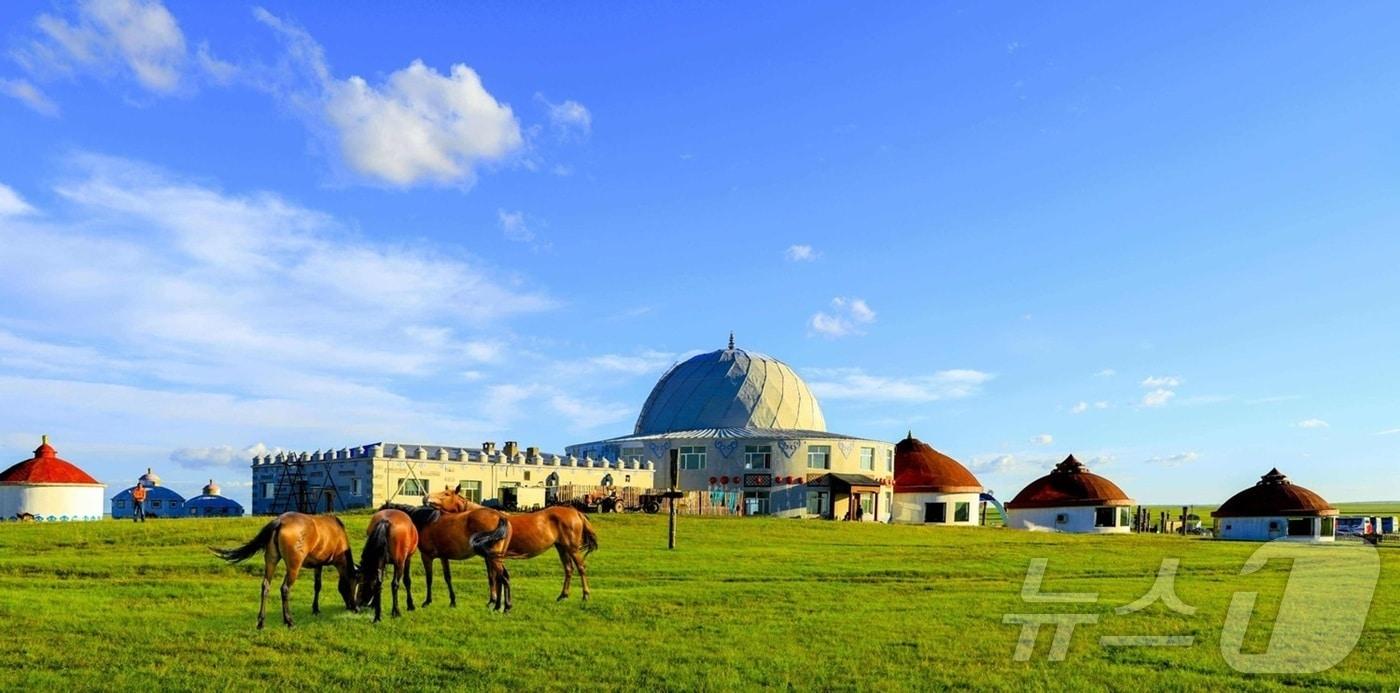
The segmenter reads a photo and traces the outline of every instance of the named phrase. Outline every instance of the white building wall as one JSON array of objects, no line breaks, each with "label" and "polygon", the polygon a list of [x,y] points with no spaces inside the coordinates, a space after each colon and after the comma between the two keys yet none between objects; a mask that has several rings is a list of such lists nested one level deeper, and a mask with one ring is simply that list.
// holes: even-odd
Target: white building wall
[{"label": "white building wall", "polygon": [[[978,526],[980,518],[980,493],[940,493],[926,492],[924,493],[898,493],[894,495],[893,523],[925,524],[925,507],[927,503],[947,503],[946,525]],[[955,510],[959,502],[969,503],[969,520],[964,522],[957,522]]]},{"label": "white building wall", "polygon": [[[879,441],[851,439],[820,439],[783,440],[767,438],[743,439],[724,439],[722,447],[712,438],[694,439],[672,438],[664,441],[670,446],[642,443],[622,443],[620,447],[642,447],[645,451],[644,459],[653,463],[655,471],[654,483],[657,488],[667,488],[670,482],[669,450],[698,447],[705,450],[705,468],[679,470],[678,488],[687,491],[709,491],[728,494],[730,498],[745,491],[769,491],[770,514],[782,517],[812,517],[807,511],[807,488],[804,481],[830,472],[863,475],[878,479],[892,479],[893,444]],[[749,445],[771,445],[771,464],[769,469],[745,469],[745,447]],[[892,488],[887,486],[878,495],[878,512],[865,515],[864,521],[889,522],[892,516]],[[830,468],[809,467],[809,452],[813,446],[830,447]],[[745,474],[771,474],[774,482],[771,487],[744,485]],[[861,468],[862,448],[873,449],[873,469]],[[577,452],[597,444],[570,446],[569,450]],[[796,483],[778,482],[789,477],[796,478]],[[719,480],[729,478],[728,484]],[[827,492],[831,489],[812,489]]]},{"label": "white building wall", "polygon": [[[1081,506],[1075,507],[1008,509],[1008,526],[1014,529],[1053,532],[1111,534],[1126,534],[1131,532],[1131,521],[1126,525],[1111,527],[1096,527],[1095,522],[1097,506]],[[1121,522],[1121,507],[1115,507],[1115,519]]]},{"label": "white building wall", "polygon": [[0,485],[0,519],[10,520],[20,513],[30,513],[44,520],[99,520],[103,518],[105,503],[105,485],[42,484]]},{"label": "white building wall", "polygon": [[[1321,517],[1301,518],[1312,520],[1312,537],[1287,537],[1288,517],[1276,516],[1274,517],[1238,517],[1216,518],[1216,536],[1223,539],[1254,541],[1267,541],[1277,539],[1306,542],[1317,541],[1326,542],[1335,541],[1335,520],[1333,524],[1333,534],[1318,537]],[[1276,529],[1270,530],[1270,523],[1276,523]]]}]

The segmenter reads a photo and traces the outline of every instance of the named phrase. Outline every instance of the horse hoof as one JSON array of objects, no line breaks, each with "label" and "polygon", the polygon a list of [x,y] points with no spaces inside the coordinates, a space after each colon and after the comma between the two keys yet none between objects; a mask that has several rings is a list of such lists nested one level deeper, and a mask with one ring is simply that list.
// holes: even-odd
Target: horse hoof
[{"label": "horse hoof", "polygon": [[449,603],[450,608],[455,608],[457,605],[455,601]]},{"label": "horse hoof", "polygon": [[407,610],[411,612],[415,610],[415,606],[411,604],[407,606]]},{"label": "horse hoof", "polygon": [[259,631],[264,629],[264,623],[260,621],[261,622],[258,622],[256,627]]},{"label": "horse hoof", "polygon": [[569,594],[562,594],[557,597],[556,601],[561,601],[567,598]]}]

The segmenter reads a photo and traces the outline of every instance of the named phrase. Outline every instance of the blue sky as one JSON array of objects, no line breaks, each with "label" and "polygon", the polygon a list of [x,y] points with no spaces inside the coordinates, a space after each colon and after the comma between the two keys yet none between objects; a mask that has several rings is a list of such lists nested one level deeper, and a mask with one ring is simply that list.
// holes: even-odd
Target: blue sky
[{"label": "blue sky", "polygon": [[188,494],[211,476],[245,500],[249,450],[338,448],[382,439],[454,444],[513,439],[549,449],[628,432],[651,385],[681,355],[722,347],[727,336],[791,363],[820,395],[831,430],[895,441],[907,430],[966,463],[1006,498],[1071,451],[1145,502],[1218,502],[1275,466],[1332,500],[1400,499],[1400,309],[1398,121],[1396,6],[1020,4],[568,6],[268,2],[263,5],[99,0],[3,4],[0,17],[0,456],[19,461],[49,432],[64,455],[119,489],[150,465]]}]

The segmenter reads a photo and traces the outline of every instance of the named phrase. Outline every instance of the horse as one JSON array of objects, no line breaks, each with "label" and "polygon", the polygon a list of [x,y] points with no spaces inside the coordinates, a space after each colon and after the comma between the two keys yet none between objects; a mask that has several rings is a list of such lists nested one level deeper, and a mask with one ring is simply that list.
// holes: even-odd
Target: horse
[{"label": "horse", "polygon": [[411,557],[416,550],[419,538],[418,530],[407,513],[393,508],[381,510],[371,517],[367,530],[367,539],[361,555],[356,603],[361,609],[373,602],[375,623],[381,621],[382,605],[382,584],[386,567],[392,563],[394,573],[391,581],[392,601],[391,617],[400,617],[398,594],[400,581],[404,585],[407,595],[407,611],[415,610],[410,577]]},{"label": "horse", "polygon": [[459,512],[448,512],[429,506],[417,507],[386,503],[380,509],[395,509],[407,513],[418,531],[418,550],[426,576],[426,595],[419,607],[427,607],[432,603],[433,561],[441,559],[444,579],[448,589],[450,606],[455,607],[456,603],[450,568],[450,560],[462,560],[481,555],[486,565],[489,595],[488,606],[499,611],[509,611],[511,607],[509,574],[504,564],[505,548],[510,540],[511,528],[503,513],[487,508],[480,508]]},{"label": "horse", "polygon": [[[538,511],[508,516],[511,528],[511,534],[505,553],[506,558],[534,558],[552,547],[557,550],[564,572],[563,586],[557,601],[568,598],[573,572],[577,570],[582,587],[582,599],[586,602],[590,595],[586,574],[585,557],[598,548],[597,536],[584,514],[576,509],[568,506],[554,506]],[[447,489],[425,497],[424,504],[449,512],[473,511],[485,507],[462,497],[460,484],[456,489]]]},{"label": "horse", "polygon": [[349,611],[357,611],[353,593],[356,570],[345,527],[335,516],[316,516],[288,511],[267,523],[252,540],[240,547],[230,549],[208,548],[229,563],[241,562],[261,550],[264,554],[265,566],[257,624],[258,629],[263,629],[267,595],[279,561],[286,561],[286,572],[281,589],[282,613],[285,626],[293,627],[289,606],[289,595],[302,567],[314,568],[314,586],[312,614],[318,616],[323,566],[334,565],[339,573],[338,589]]}]

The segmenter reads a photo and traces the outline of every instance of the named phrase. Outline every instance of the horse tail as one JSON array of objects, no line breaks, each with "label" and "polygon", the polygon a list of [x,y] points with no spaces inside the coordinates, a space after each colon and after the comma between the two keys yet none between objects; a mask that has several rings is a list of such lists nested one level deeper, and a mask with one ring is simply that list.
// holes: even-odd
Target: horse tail
[{"label": "horse tail", "polygon": [[495,530],[474,533],[469,540],[473,553],[488,558],[498,557],[491,547],[507,537],[510,527],[509,521],[507,517],[502,516]]},{"label": "horse tail", "polygon": [[265,549],[268,543],[281,528],[281,518],[276,518],[265,525],[254,538],[240,547],[228,549],[209,547],[211,551],[224,560],[234,564],[247,559],[259,551]]},{"label": "horse tail", "polygon": [[361,556],[360,565],[362,570],[370,570],[377,571],[388,552],[388,539],[390,524],[387,519],[380,519],[370,531]]},{"label": "horse tail", "polygon": [[585,555],[590,554],[598,549],[598,543],[596,533],[589,522],[586,516],[580,513],[580,518],[582,522],[582,548]]}]

